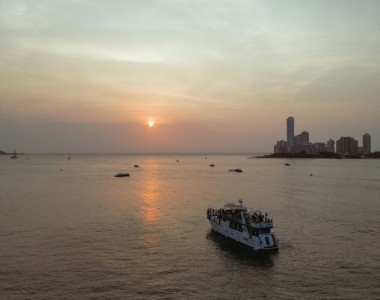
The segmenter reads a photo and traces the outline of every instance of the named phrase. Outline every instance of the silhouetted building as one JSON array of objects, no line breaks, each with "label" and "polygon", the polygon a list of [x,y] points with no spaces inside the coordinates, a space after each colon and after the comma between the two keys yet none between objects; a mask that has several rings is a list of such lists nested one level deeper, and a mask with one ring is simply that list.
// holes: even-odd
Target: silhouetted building
[{"label": "silhouetted building", "polygon": [[278,141],[274,146],[274,153],[288,153],[288,143],[286,141],[282,140],[280,141]]},{"label": "silhouetted building", "polygon": [[291,149],[294,143],[294,118],[292,117],[288,117],[287,120],[287,139],[288,147]]},{"label": "silhouetted building", "polygon": [[359,155],[363,155],[363,148],[364,147],[360,146],[358,148],[358,153]]},{"label": "silhouetted building", "polygon": [[326,145],[326,151],[328,152],[335,153],[335,141],[330,138],[327,142]]},{"label": "silhouetted building", "polygon": [[309,133],[305,131],[302,132],[302,133],[294,137],[294,144],[297,145],[305,145],[309,143]]},{"label": "silhouetted building", "polygon": [[363,135],[363,155],[366,155],[371,153],[371,135],[367,133]]},{"label": "silhouetted building", "polygon": [[319,143],[314,143],[312,144],[314,153],[318,153],[317,154],[322,152],[326,152],[326,147],[325,143],[321,142],[317,142]]},{"label": "silhouetted building", "polygon": [[302,132],[302,133],[294,137],[294,140],[293,153],[305,153],[310,154],[314,153],[314,150],[312,145],[309,140],[309,133],[305,131]]},{"label": "silhouetted building", "polygon": [[358,141],[351,137],[342,137],[336,141],[336,151],[338,154],[347,155],[358,155]]}]

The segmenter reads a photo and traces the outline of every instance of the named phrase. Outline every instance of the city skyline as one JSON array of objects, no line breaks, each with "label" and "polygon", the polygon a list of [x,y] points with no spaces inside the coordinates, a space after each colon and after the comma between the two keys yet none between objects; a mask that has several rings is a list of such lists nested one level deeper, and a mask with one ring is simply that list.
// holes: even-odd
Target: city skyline
[{"label": "city skyline", "polygon": [[[97,0],[55,1],[0,0],[0,150],[31,153],[94,152],[126,153],[153,152],[272,152],[274,139],[284,138],[283,120],[292,114],[297,117],[297,132],[304,129],[312,133],[312,140],[326,142],[329,137],[347,136],[360,137],[367,132],[372,135],[372,150],[380,149],[380,123],[379,119],[380,103],[380,41],[377,37],[380,26],[380,2],[369,0],[359,2],[338,0],[324,1],[229,1],[129,1],[113,0],[112,4]],[[308,127],[299,128],[298,123]]]},{"label": "city skyline", "polygon": [[360,147],[359,145],[359,141],[351,136],[340,136],[340,138],[336,139],[329,138],[326,142],[322,141],[311,141],[309,132],[305,130],[295,136],[295,119],[293,116],[289,116],[286,120],[286,141],[282,139],[276,142],[274,146],[274,154],[283,153],[288,153],[297,154],[301,153],[310,154],[315,154],[327,152],[337,153],[343,155],[352,155],[354,156],[367,155],[377,151],[376,150],[372,151],[372,136],[368,133],[364,133],[361,140],[362,142]]}]

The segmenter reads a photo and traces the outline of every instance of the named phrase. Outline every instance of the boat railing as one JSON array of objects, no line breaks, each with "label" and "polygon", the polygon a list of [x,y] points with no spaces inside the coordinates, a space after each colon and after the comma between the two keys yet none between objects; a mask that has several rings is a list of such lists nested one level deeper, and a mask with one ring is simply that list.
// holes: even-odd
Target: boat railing
[{"label": "boat railing", "polygon": [[252,223],[251,222],[251,227],[256,228],[272,228],[273,226],[273,221],[266,221],[268,222]]}]

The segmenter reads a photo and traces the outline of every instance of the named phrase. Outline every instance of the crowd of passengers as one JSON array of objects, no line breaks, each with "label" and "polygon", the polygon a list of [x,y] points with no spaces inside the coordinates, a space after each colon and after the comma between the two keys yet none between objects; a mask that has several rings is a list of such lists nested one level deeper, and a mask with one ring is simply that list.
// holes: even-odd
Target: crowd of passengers
[{"label": "crowd of passengers", "polygon": [[[241,222],[241,209],[216,209],[208,208],[207,211],[207,217],[210,218],[213,216],[217,216],[219,218],[224,218],[232,220],[236,222]],[[267,211],[264,215],[261,211],[256,211],[250,214],[247,213],[246,210],[243,210],[246,222],[251,223],[256,223],[269,222],[273,221],[268,217]]]}]

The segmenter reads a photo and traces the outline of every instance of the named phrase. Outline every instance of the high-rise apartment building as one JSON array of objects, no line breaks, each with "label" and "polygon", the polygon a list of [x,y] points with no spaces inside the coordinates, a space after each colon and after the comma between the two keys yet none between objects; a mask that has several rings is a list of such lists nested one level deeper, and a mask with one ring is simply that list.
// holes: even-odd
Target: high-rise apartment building
[{"label": "high-rise apartment building", "polygon": [[326,145],[326,151],[328,152],[335,153],[335,141],[330,138],[327,142]]},{"label": "high-rise apartment building", "polygon": [[287,120],[287,142],[289,147],[291,148],[294,144],[294,118],[292,117],[288,117]]},{"label": "high-rise apartment building", "polygon": [[306,131],[304,131],[300,134],[295,136],[294,139],[293,153],[305,153],[310,154],[314,153],[314,150],[312,144],[309,140],[309,133]]},{"label": "high-rise apartment building", "polygon": [[351,137],[342,137],[336,141],[336,153],[346,155],[358,155],[358,141]]},{"label": "high-rise apartment building", "polygon": [[297,145],[304,145],[309,144],[309,132],[305,131],[302,132],[302,133],[294,137],[294,144]]},{"label": "high-rise apartment building", "polygon": [[366,155],[371,153],[371,135],[367,133],[363,135],[363,155]]},{"label": "high-rise apartment building", "polygon": [[282,140],[280,141],[278,141],[274,147],[274,153],[288,153],[288,145],[286,141]]},{"label": "high-rise apartment building", "polygon": [[322,142],[318,142],[316,143],[312,143],[312,148],[313,146],[314,153],[319,153],[326,152],[326,144]]}]

